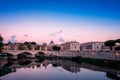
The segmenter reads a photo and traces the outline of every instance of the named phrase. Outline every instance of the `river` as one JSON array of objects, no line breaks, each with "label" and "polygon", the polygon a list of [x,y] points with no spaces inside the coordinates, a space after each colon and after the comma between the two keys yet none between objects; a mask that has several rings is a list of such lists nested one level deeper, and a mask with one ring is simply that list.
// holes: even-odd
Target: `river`
[{"label": "river", "polygon": [[81,62],[81,63],[74,62],[70,60],[63,60],[59,59],[55,60],[47,60],[41,59],[43,60],[35,59],[25,59],[23,60],[11,61],[5,60],[1,60],[0,63],[0,80],[120,80],[120,70],[104,68],[97,66]]}]

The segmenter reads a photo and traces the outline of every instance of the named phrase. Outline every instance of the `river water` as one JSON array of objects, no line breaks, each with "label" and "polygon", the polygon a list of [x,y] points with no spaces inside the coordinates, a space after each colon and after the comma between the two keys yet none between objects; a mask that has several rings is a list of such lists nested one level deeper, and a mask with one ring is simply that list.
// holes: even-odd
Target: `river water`
[{"label": "river water", "polygon": [[119,73],[120,75],[120,70],[108,69],[93,65],[84,63],[78,63],[68,60],[45,60],[29,59],[31,60],[27,60],[11,61],[1,60],[0,63],[0,80],[120,80]]}]

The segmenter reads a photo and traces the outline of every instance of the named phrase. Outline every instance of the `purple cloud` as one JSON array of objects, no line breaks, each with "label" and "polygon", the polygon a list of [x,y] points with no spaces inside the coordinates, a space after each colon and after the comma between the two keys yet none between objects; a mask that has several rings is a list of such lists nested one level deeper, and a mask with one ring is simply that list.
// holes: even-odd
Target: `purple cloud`
[{"label": "purple cloud", "polygon": [[61,42],[65,42],[65,40],[61,37],[60,36],[58,40]]},{"label": "purple cloud", "polygon": [[15,39],[16,37],[16,35],[12,35],[10,39],[8,40],[12,43],[14,43],[18,41]]},{"label": "purple cloud", "polygon": [[58,34],[62,34],[64,32],[61,30],[57,32],[50,33],[50,36],[57,36]]}]

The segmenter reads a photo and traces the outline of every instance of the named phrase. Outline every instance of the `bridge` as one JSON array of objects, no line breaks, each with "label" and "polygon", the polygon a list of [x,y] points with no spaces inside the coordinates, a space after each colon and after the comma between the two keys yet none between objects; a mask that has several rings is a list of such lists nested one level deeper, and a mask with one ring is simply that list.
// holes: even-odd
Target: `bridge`
[{"label": "bridge", "polygon": [[29,58],[33,58],[37,55],[42,56],[40,55],[49,56],[53,56],[66,57],[76,57],[78,54],[78,52],[72,51],[62,51],[58,52],[54,51],[42,50],[3,50],[3,52],[5,55],[9,55],[9,59],[10,58],[18,59],[19,57],[19,55],[23,55],[23,58],[25,56]]},{"label": "bridge", "polygon": [[51,51],[39,50],[3,50],[4,55],[9,56],[9,58],[17,59],[19,55],[23,55],[22,54],[27,57],[32,58],[33,58],[37,55],[39,55],[43,54],[44,56],[55,55],[56,55],[56,52],[55,51]]}]

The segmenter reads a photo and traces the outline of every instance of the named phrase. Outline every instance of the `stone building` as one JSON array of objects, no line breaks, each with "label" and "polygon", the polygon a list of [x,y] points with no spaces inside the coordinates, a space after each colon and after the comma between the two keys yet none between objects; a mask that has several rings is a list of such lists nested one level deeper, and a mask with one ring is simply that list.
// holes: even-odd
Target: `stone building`
[{"label": "stone building", "polygon": [[23,43],[7,43],[9,44],[4,44],[4,45],[3,49],[6,50],[15,50],[13,51],[22,50],[40,50],[41,49],[40,45],[34,45],[30,44],[26,45]]},{"label": "stone building", "polygon": [[4,44],[4,45],[3,49],[6,50],[16,50],[14,51],[19,50],[19,45],[22,43],[7,43],[9,44]]},{"label": "stone building", "polygon": [[102,51],[103,49],[103,47],[104,43],[102,42],[90,42],[86,43],[80,45],[80,50],[83,51]]},{"label": "stone building", "polygon": [[51,48],[55,45],[53,41],[51,41],[47,47],[47,50],[52,51],[53,49]]},{"label": "stone building", "polygon": [[79,42],[73,41],[69,42],[68,42],[61,44],[61,51],[79,51],[80,50],[80,46]]},{"label": "stone building", "polygon": [[44,42],[41,46],[41,50],[47,51],[47,44],[45,43]]},{"label": "stone building", "polygon": [[107,46],[103,45],[103,50],[101,51],[111,51],[109,46]]},{"label": "stone building", "polygon": [[115,52],[116,51],[120,51],[120,43],[116,43],[114,47]]}]

